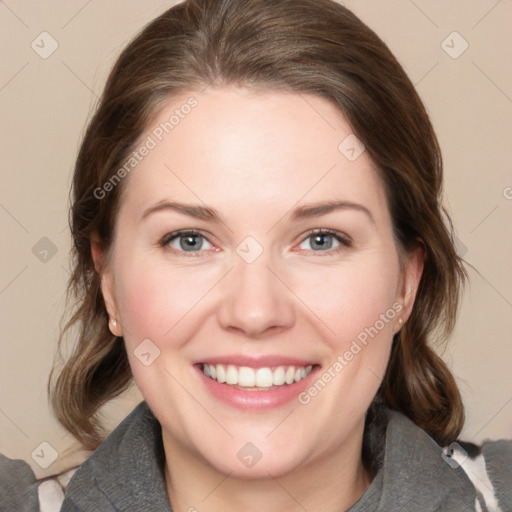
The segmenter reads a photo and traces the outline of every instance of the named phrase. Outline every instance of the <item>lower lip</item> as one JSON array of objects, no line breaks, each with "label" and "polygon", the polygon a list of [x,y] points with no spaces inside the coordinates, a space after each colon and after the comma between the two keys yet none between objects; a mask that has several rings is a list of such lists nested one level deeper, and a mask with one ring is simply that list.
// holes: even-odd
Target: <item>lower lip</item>
[{"label": "lower lip", "polygon": [[222,384],[204,375],[202,368],[199,364],[196,368],[200,375],[200,377],[207,389],[214,397],[230,406],[245,410],[265,410],[280,407],[298,398],[298,395],[306,389],[319,368],[315,366],[308,376],[298,382],[286,386],[286,384],[274,389],[266,391],[245,391],[226,384]]}]

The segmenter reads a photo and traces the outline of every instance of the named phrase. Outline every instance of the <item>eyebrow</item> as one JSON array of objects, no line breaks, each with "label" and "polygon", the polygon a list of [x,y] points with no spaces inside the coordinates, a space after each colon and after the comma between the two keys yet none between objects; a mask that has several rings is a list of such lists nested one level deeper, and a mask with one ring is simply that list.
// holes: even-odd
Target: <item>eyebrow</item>
[{"label": "eyebrow", "polygon": [[[353,210],[361,212],[365,214],[374,225],[375,220],[370,210],[364,206],[360,204],[348,201],[325,201],[297,207],[288,214],[291,221],[295,221],[325,215],[338,210]],[[219,212],[213,208],[205,206],[173,202],[163,200],[145,210],[142,215],[141,221],[154,213],[167,210],[175,211],[184,215],[201,220],[222,223],[224,222]]]},{"label": "eyebrow", "polygon": [[310,205],[300,206],[293,210],[291,216],[291,220],[297,220],[325,215],[334,211],[341,210],[355,210],[366,214],[371,222],[375,225],[375,220],[370,210],[361,204],[347,201],[329,201],[316,203]]},{"label": "eyebrow", "polygon": [[208,207],[199,205],[187,204],[176,202],[171,202],[164,200],[145,210],[142,215],[141,220],[145,219],[150,215],[157,212],[168,210],[175,211],[184,215],[202,220],[209,221],[222,222],[221,216],[215,209]]}]

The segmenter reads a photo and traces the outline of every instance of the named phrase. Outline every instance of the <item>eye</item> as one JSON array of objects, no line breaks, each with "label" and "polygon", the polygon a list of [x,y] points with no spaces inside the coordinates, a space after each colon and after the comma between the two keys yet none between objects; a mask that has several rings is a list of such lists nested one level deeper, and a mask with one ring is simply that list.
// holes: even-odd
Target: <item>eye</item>
[{"label": "eye", "polygon": [[352,244],[351,240],[346,236],[334,231],[328,230],[315,230],[309,232],[300,244],[299,248],[309,250],[316,252],[338,252],[346,247],[350,247]]},{"label": "eye", "polygon": [[210,249],[214,246],[207,240],[203,234],[197,231],[191,230],[175,231],[167,235],[161,240],[160,244],[164,247],[169,247],[175,252],[197,252]]}]

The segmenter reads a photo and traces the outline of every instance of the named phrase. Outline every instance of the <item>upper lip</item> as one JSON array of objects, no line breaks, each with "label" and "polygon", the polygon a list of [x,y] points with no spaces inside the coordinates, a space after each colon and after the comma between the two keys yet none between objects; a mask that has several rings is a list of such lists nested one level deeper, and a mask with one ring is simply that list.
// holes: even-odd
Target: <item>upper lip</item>
[{"label": "upper lip", "polygon": [[255,368],[282,366],[296,366],[305,367],[317,364],[313,361],[278,355],[257,356],[237,355],[228,355],[222,356],[208,357],[197,362],[196,364],[208,364],[213,365],[222,364]]}]

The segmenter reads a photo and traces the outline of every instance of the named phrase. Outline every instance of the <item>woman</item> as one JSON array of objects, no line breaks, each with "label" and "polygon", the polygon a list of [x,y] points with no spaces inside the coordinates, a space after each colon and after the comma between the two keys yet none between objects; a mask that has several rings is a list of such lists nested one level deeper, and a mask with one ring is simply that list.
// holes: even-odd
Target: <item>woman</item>
[{"label": "woman", "polygon": [[[435,334],[445,338],[454,326],[459,296],[466,274],[441,207],[442,164],[438,143],[424,108],[409,79],[382,41],[347,9],[329,0],[190,0],[156,18],[123,52],[110,75],[98,108],[85,134],[75,168],[71,225],[76,260],[70,286],[79,306],[67,327],[80,329],[74,351],[52,386],[52,403],[59,421],[89,449],[99,449],[74,473],[61,511],[351,510],[511,510],[505,471],[512,449],[509,442],[486,443],[479,458],[470,457],[478,447],[456,441],[464,422],[463,404],[452,374],[430,346]],[[128,388],[133,378],[145,399],[105,441],[99,426],[99,407]],[[485,471],[478,479],[472,475],[479,462]]]}]

